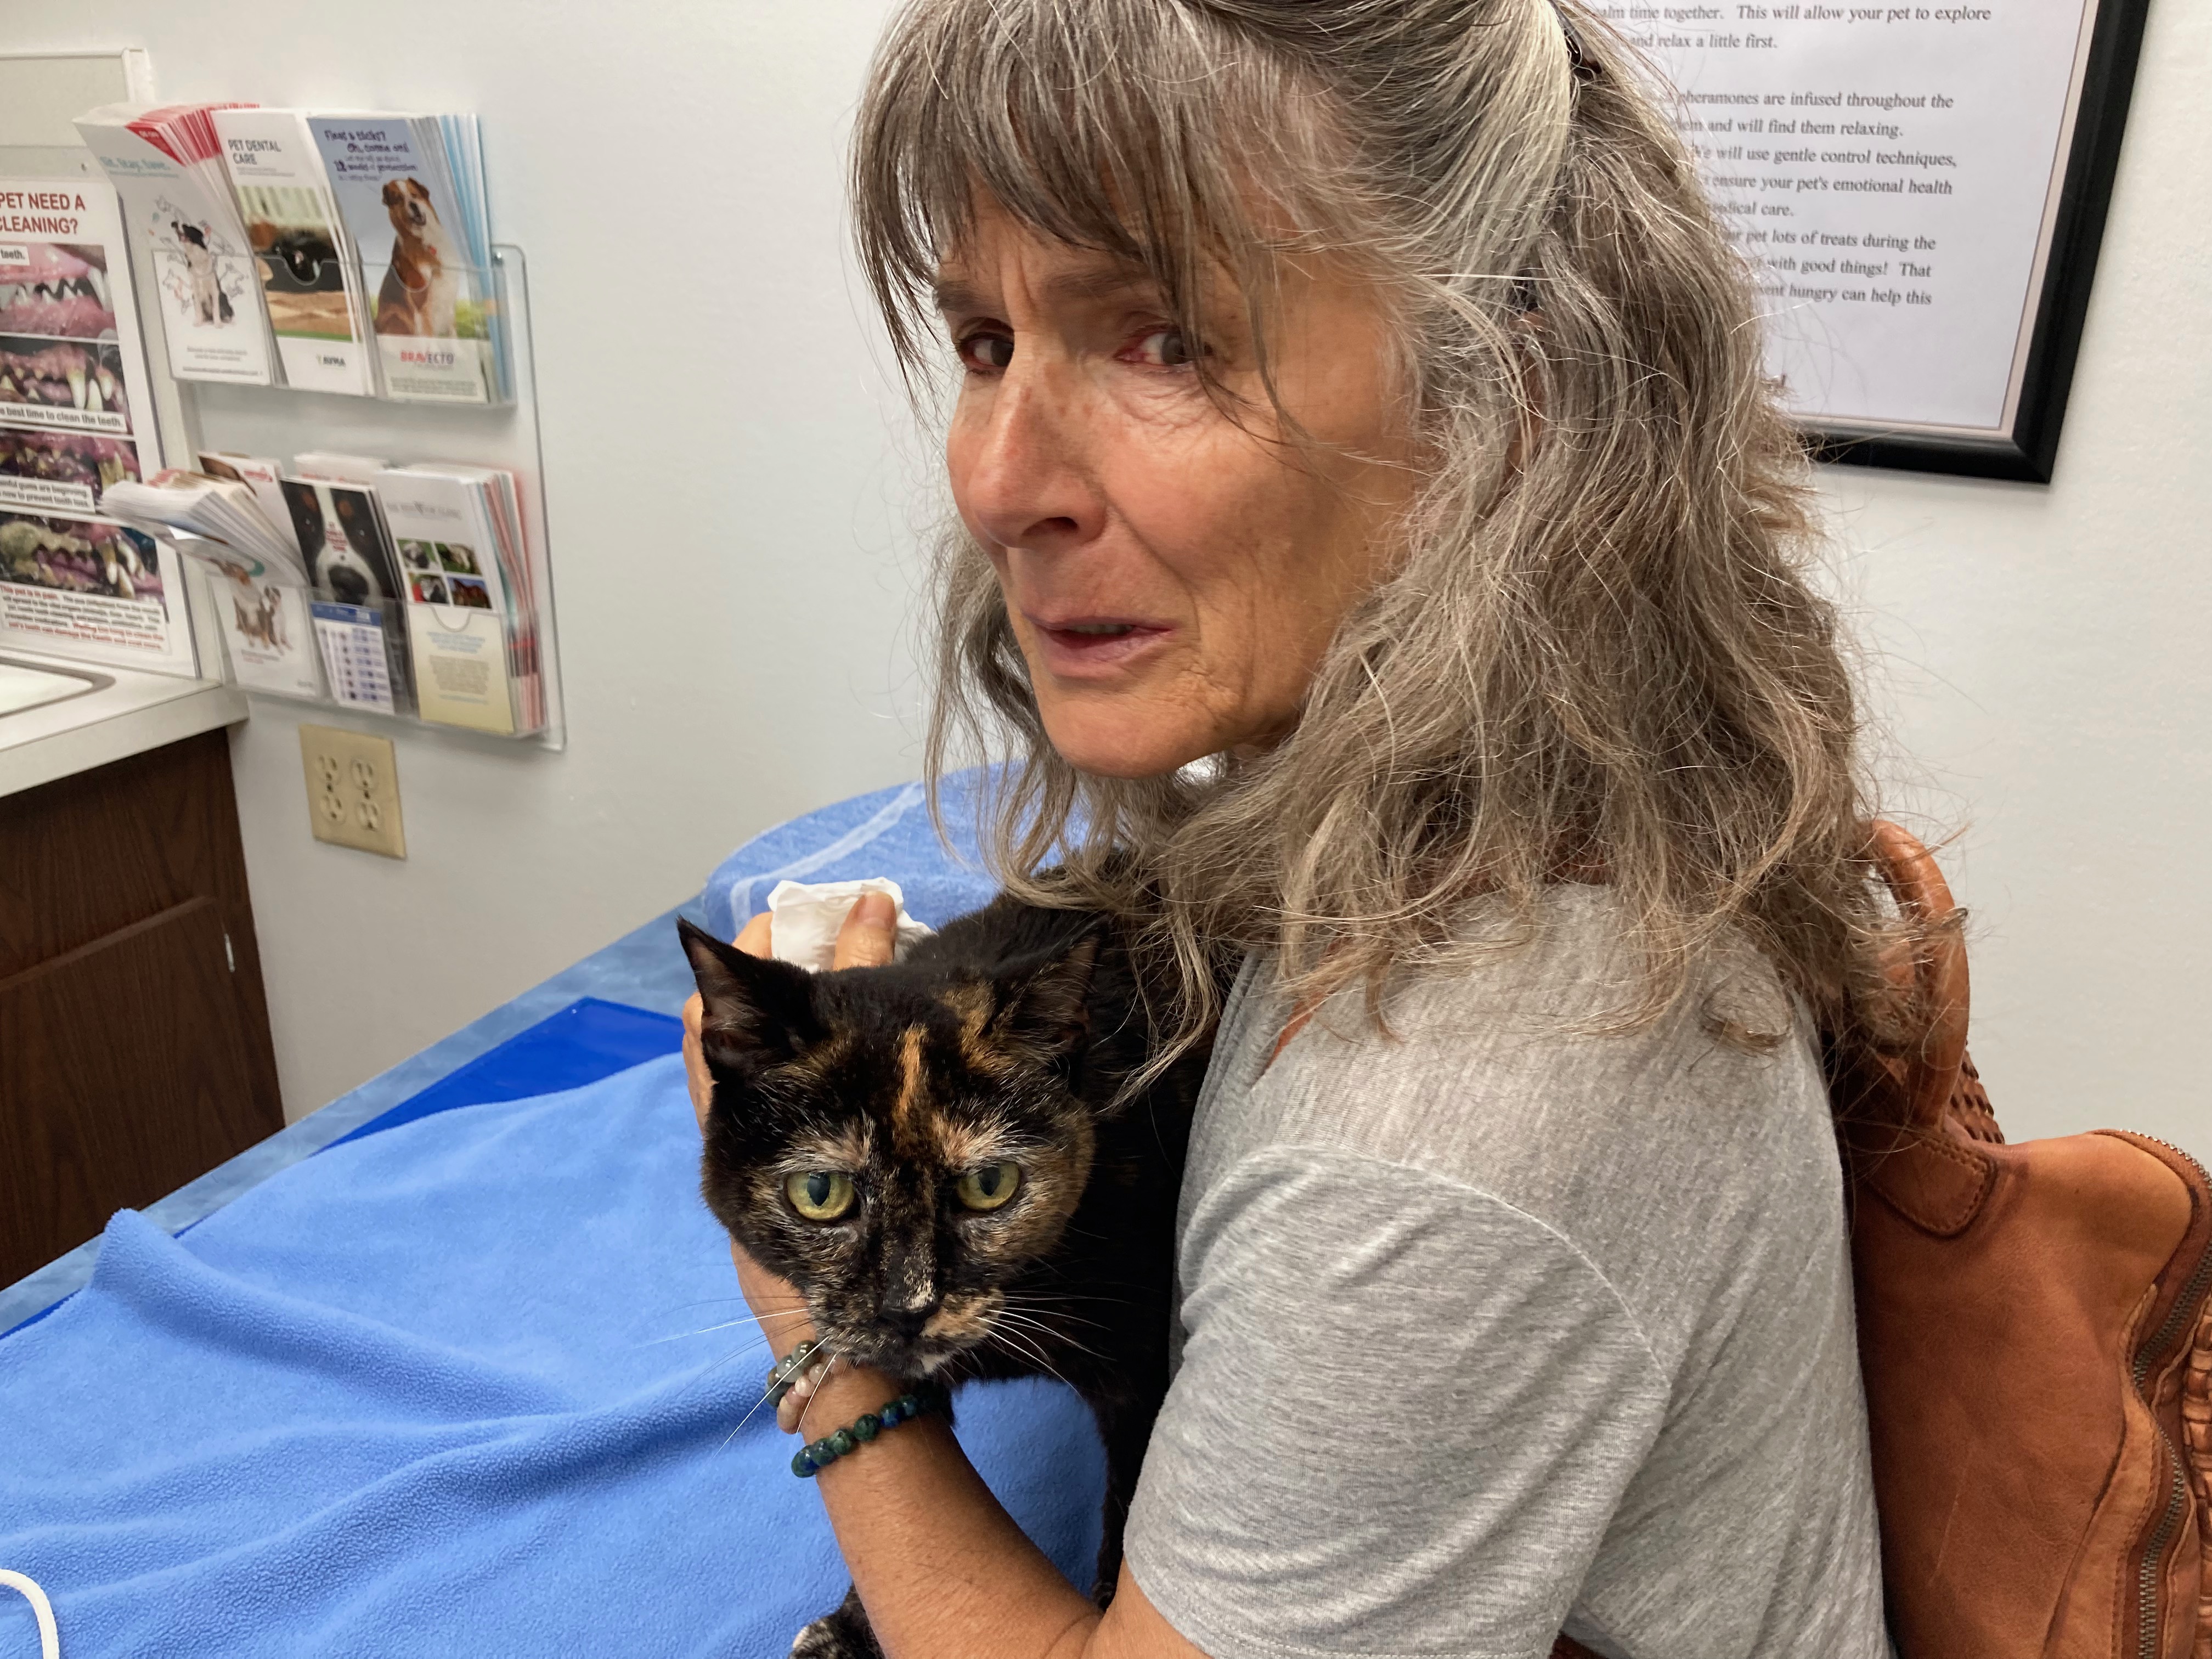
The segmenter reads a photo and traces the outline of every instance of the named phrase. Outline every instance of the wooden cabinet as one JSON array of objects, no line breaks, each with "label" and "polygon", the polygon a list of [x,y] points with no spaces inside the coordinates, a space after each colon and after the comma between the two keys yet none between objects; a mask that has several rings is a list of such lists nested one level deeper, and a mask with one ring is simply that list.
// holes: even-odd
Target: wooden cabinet
[{"label": "wooden cabinet", "polygon": [[114,1209],[148,1205],[283,1125],[224,731],[216,730],[0,799],[0,1285],[12,1281],[97,1234]]}]

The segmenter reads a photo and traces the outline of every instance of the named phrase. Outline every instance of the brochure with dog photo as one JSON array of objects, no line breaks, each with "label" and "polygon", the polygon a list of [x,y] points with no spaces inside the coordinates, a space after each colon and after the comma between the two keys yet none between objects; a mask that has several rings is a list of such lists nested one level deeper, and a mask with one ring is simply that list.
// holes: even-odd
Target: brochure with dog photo
[{"label": "brochure with dog photo", "polygon": [[130,233],[147,251],[152,264],[155,295],[171,372],[178,379],[270,385],[275,356],[254,257],[227,178],[210,106],[112,105],[76,118],[76,127],[118,190]]},{"label": "brochure with dog photo", "polygon": [[244,687],[296,697],[319,698],[321,684],[306,590],[276,582],[256,580],[241,571],[225,570],[225,579],[210,582],[217,618],[235,682]]},{"label": "brochure with dog photo", "polygon": [[287,476],[280,485],[311,584],[324,595],[349,605],[372,605],[400,599],[403,590],[375,490],[361,485]]},{"label": "brochure with dog photo", "polygon": [[257,256],[264,301],[286,383],[299,388],[370,396],[374,389],[364,307],[348,259],[321,160],[301,115],[295,111],[232,107],[215,109],[211,115],[246,236]]},{"label": "brochure with dog photo", "polygon": [[418,712],[423,719],[505,735],[517,730],[510,592],[503,578],[492,507],[481,482],[428,464],[383,471],[377,486],[408,587],[407,620]]},{"label": "brochure with dog photo", "polygon": [[[535,610],[529,602],[527,568],[508,531],[514,477],[501,470],[434,462],[386,471],[377,484],[409,589],[409,622],[418,698],[424,719],[447,719],[433,712],[433,675],[442,676],[446,686],[472,688],[451,705],[474,714],[454,722],[506,732],[539,730],[545,720],[538,666]],[[453,661],[497,651],[503,687],[476,688],[475,671],[460,671]]]},{"label": "brochure with dog photo", "polygon": [[362,291],[368,299],[386,396],[396,400],[482,404],[493,398],[487,295],[490,274],[472,261],[437,118],[387,114],[310,114],[307,122],[321,155],[343,229],[359,258]]}]

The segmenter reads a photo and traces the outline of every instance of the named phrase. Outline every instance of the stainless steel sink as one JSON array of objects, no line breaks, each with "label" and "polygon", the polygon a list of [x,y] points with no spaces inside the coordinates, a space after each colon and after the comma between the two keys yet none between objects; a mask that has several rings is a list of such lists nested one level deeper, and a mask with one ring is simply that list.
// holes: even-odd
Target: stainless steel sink
[{"label": "stainless steel sink", "polygon": [[114,684],[112,678],[94,672],[58,668],[0,657],[0,718],[98,690]]}]

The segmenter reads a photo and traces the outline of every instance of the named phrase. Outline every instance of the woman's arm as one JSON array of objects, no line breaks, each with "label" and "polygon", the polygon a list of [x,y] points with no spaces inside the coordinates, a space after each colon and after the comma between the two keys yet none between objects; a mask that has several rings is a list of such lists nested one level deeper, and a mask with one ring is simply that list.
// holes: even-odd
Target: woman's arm
[{"label": "woman's arm", "polygon": [[[998,1659],[1206,1659],[1152,1607],[1125,1565],[1112,1607],[1103,1615],[1023,1534],[983,1482],[941,1419],[925,1417],[879,1437],[856,1455],[838,1459],[815,1479],[874,1632],[890,1659],[964,1659],[985,1652]],[[819,1385],[804,1410],[802,1433],[817,1438],[896,1397],[903,1387],[878,1372],[840,1368]],[[786,1353],[812,1334],[796,1290],[750,1260],[732,1243],[740,1285],[775,1352]],[[887,962],[892,951],[895,912],[888,899],[872,895],[861,899],[839,934],[836,963],[840,968]],[[701,1006],[696,996],[684,1009],[684,1050],[694,1103],[702,1122],[712,1085],[697,1043]],[[736,944],[756,955],[768,954],[768,917],[750,921]]]}]

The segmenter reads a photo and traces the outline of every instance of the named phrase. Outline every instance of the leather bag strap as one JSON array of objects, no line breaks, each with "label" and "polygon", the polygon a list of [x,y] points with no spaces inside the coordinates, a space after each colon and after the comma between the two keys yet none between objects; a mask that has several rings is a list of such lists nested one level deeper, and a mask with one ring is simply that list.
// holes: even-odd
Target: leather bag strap
[{"label": "leather bag strap", "polygon": [[1970,985],[1966,951],[1957,927],[1958,907],[1929,848],[1903,828],[1887,820],[1874,820],[1869,830],[1871,853],[1903,914],[1923,926],[1923,945],[1917,953],[1902,956],[1890,965],[1891,974],[1900,981],[1917,979],[1929,1023],[1912,1054],[1889,1066],[1902,1095],[1903,1115],[1907,1126],[1930,1135],[1941,1128],[1943,1115],[1959,1088],[1966,1058]]}]

